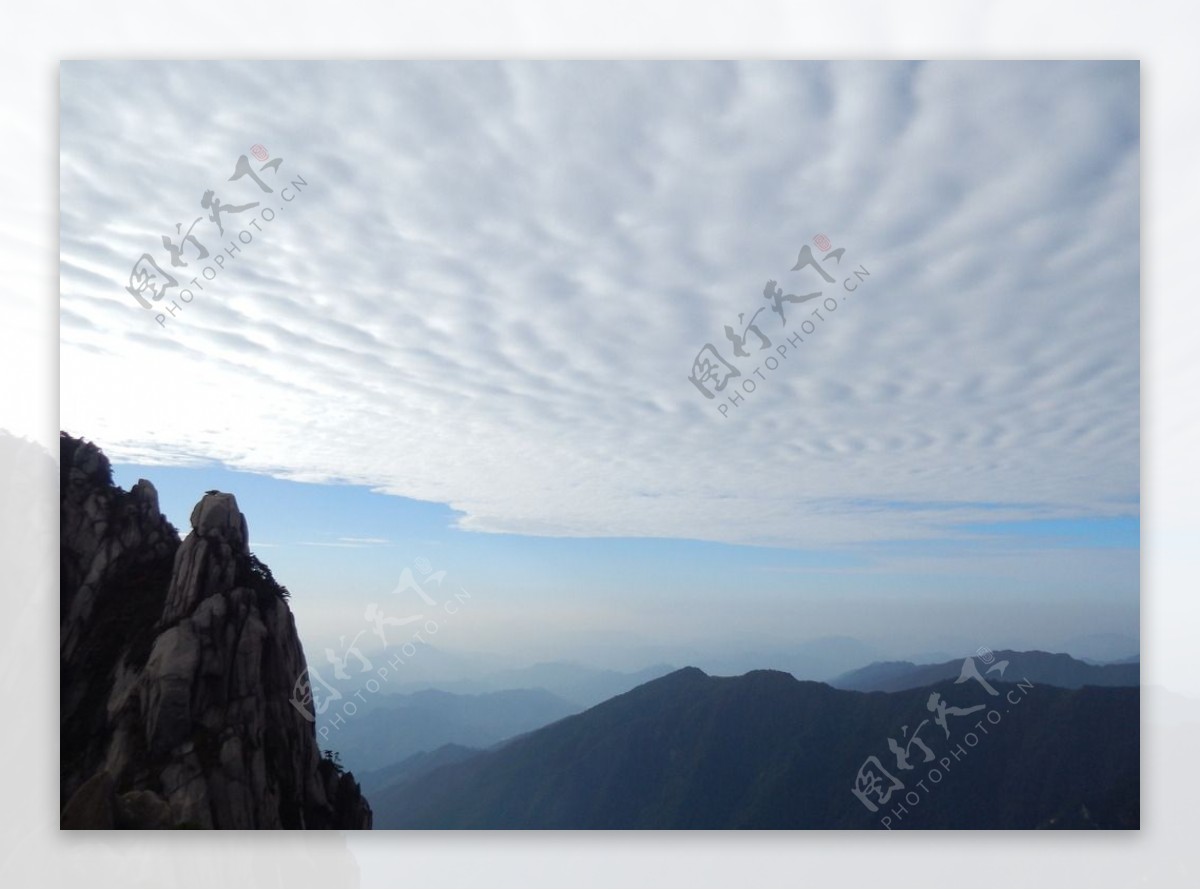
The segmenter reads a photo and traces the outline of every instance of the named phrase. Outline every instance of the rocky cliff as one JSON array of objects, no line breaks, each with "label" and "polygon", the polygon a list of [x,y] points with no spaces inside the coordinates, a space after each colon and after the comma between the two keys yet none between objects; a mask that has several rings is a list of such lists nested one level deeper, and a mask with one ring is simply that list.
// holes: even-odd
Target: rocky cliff
[{"label": "rocky cliff", "polygon": [[160,512],[154,485],[141,479],[128,493],[112,484],[110,463],[97,447],[63,434],[60,440],[61,577],[61,827],[341,828],[370,829],[372,813],[352,775],[319,754],[314,726],[291,703],[295,683],[307,667],[284,590],[249,550],[246,521],[232,494],[208,492],[191,513],[192,532],[183,540]]}]

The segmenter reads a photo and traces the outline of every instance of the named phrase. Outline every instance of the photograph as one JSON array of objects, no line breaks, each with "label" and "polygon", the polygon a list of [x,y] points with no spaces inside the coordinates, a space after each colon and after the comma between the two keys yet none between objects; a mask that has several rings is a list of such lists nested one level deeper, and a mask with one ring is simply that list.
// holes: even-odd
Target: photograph
[{"label": "photograph", "polygon": [[697,59],[185,60],[63,53],[57,75],[57,344],[58,452],[39,459],[58,484],[58,782],[41,787],[63,830],[126,829],[737,831],[1141,830],[1142,826],[1142,354],[1142,62],[1118,53],[962,58]]}]

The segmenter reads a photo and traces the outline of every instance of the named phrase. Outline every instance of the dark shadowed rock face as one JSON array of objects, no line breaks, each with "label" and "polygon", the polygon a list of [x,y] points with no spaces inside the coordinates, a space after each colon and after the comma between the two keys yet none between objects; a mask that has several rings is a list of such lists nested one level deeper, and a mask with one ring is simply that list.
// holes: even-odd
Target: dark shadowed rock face
[{"label": "dark shadowed rock face", "polygon": [[207,493],[191,512],[192,533],[182,542],[160,511],[154,486],[142,479],[128,493],[112,485],[110,463],[95,445],[61,436],[61,795],[63,827],[371,828],[371,811],[352,775],[319,757],[314,726],[290,703],[294,685],[306,664],[290,610],[278,586],[249,553],[246,521],[232,494]]}]

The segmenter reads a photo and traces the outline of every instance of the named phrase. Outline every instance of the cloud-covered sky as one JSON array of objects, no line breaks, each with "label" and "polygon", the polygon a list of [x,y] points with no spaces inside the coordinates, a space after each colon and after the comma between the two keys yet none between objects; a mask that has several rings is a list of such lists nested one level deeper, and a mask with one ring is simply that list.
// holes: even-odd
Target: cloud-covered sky
[{"label": "cloud-covered sky", "polygon": [[[995,560],[1029,559],[997,530],[1086,529],[1082,546],[1106,549],[1112,523],[1133,523],[1117,582],[1107,557],[1089,569],[1136,600],[1139,496],[1139,76],[1137,63],[618,63],[64,63],[61,78],[62,428],[98,441],[116,461],[143,464],[219,462],[230,468],[298,480],[349,483],[452,507],[461,530],[547,536],[689,539],[924,560],[936,542],[1003,539]],[[687,379],[706,342],[739,367],[756,388],[724,415]],[[146,251],[181,283],[148,312],[125,291],[134,262]],[[760,310],[756,320],[772,347],[737,360],[723,331]],[[822,300],[785,305],[786,328],[762,294],[769,279],[791,294],[838,296],[837,310],[812,319]],[[792,265],[819,233],[846,252],[824,263],[835,283]],[[192,229],[210,257],[172,268],[161,238]],[[207,264],[215,272],[163,326],[155,317]],[[222,215],[223,236],[200,203],[210,188],[224,205],[259,204]],[[769,370],[761,363],[811,318],[814,328]],[[247,154],[270,194],[246,176],[230,182],[238,157]],[[257,143],[282,164],[266,170],[250,153]],[[854,268],[870,271],[851,295],[841,284]],[[1050,571],[1068,575],[1079,554]]]},{"label": "cloud-covered sky", "polygon": [[[62,67],[62,423],[102,441],[116,456],[176,460],[197,456],[308,479],[343,479],[454,506],[468,528],[568,535],[645,535],[801,545],[929,535],[948,521],[1136,513],[1138,492],[1138,73],[1136,64],[615,64],[86,64]],[[694,356],[707,341],[732,358],[722,327],[759,308],[763,332],[783,344],[786,331],[761,296],[767,278],[810,293],[821,280],[789,271],[800,248],[821,232],[872,273],[857,296],[725,418],[687,380]],[[229,183],[236,159],[257,142],[284,163],[266,178],[309,183],[256,236],[164,329],[124,291],[134,261],[147,250],[170,269],[160,238],[201,215],[204,190],[234,205],[267,197],[247,178]],[[232,242],[205,217],[194,231],[213,254]]]}]

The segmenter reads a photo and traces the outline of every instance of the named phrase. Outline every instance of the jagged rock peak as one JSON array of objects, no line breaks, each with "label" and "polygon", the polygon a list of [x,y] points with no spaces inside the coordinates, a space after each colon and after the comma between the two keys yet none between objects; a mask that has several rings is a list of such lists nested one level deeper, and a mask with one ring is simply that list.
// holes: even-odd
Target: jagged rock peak
[{"label": "jagged rock peak", "polygon": [[160,515],[160,510],[157,490],[149,480],[139,479],[130,492],[131,497],[136,504],[151,515]]},{"label": "jagged rock peak", "polygon": [[234,495],[217,491],[210,491],[203,496],[193,509],[190,518],[193,531],[200,536],[218,538],[228,543],[236,552],[248,554],[249,550],[247,522],[244,515],[240,512]]},{"label": "jagged rock peak", "polygon": [[193,613],[205,599],[245,583],[247,562],[250,556],[247,523],[232,494],[209,490],[194,507],[190,517],[192,532],[179,549],[160,624],[165,628]]}]

